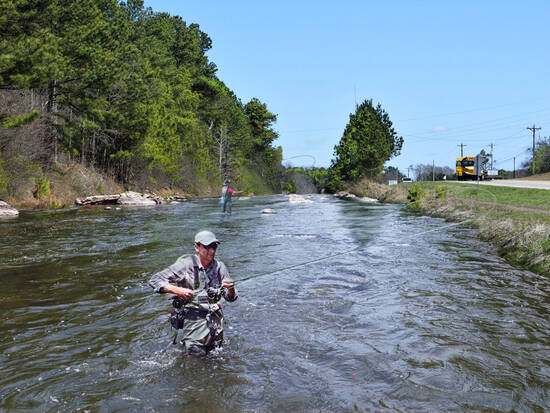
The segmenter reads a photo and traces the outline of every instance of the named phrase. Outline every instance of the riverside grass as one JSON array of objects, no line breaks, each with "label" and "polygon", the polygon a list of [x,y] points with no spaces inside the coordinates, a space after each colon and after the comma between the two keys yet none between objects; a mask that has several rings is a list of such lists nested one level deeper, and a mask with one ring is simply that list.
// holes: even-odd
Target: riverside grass
[{"label": "riverside grass", "polygon": [[423,214],[440,217],[454,221],[469,221],[468,225],[478,229],[480,238],[495,245],[499,254],[511,263],[550,277],[550,190],[518,188],[463,184],[448,182],[422,182],[405,185],[409,193],[421,194],[420,199],[410,200]]}]

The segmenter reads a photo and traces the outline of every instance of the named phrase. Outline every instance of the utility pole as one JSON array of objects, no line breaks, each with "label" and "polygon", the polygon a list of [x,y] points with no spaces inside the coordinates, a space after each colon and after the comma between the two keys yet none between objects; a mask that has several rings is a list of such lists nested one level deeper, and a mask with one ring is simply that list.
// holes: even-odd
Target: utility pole
[{"label": "utility pole", "polygon": [[467,145],[460,143],[462,144],[456,146],[460,146],[461,150],[461,157],[463,157],[463,147],[466,146],[467,146]]},{"label": "utility pole", "polygon": [[493,150],[494,144],[492,143],[490,144],[491,150],[490,154],[491,160],[491,165],[490,169],[493,170]]},{"label": "utility pole", "polygon": [[532,175],[536,174],[535,173],[535,134],[536,130],[540,130],[542,128],[540,127],[536,128],[534,123],[532,127],[528,127],[525,129],[532,130],[533,138],[532,155],[533,153],[532,164]]},{"label": "utility pole", "polygon": [[513,160],[513,176],[514,180],[516,176],[515,165],[515,161],[516,157],[514,155]]},{"label": "utility pole", "polygon": [[432,181],[435,181],[435,162],[433,159],[432,168]]},{"label": "utility pole", "polygon": [[409,171],[412,167],[412,165],[408,167],[407,168],[407,177],[411,177],[409,175]]}]

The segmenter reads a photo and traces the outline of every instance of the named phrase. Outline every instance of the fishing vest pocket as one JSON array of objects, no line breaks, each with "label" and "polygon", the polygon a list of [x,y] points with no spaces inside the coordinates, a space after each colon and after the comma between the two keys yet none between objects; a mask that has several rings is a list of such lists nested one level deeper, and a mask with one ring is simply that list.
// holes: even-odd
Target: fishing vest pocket
[{"label": "fishing vest pocket", "polygon": [[182,329],[183,329],[184,323],[184,313],[183,309],[172,309],[170,316],[170,323],[172,327],[173,328],[177,330]]}]

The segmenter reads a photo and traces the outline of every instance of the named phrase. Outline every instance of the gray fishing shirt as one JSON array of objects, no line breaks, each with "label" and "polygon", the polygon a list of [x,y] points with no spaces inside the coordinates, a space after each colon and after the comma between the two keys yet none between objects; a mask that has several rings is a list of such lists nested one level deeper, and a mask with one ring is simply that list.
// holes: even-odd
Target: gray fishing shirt
[{"label": "gray fishing shirt", "polygon": [[[194,254],[192,255],[185,255],[181,257],[173,264],[167,268],[154,274],[149,281],[149,285],[153,288],[155,292],[160,293],[162,288],[169,284],[174,284],[180,287],[191,289],[204,288],[204,284],[199,287],[195,287],[196,277],[199,277],[199,272],[204,271],[209,287],[220,288],[223,280],[230,275],[223,262],[214,259],[206,268],[203,267],[198,256]],[[225,297],[229,301],[235,301],[237,298],[237,293],[233,298]]]}]

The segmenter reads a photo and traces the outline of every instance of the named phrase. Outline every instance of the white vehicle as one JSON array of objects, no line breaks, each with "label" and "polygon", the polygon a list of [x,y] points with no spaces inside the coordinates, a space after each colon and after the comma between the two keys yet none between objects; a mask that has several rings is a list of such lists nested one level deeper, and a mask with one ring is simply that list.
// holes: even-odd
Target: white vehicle
[{"label": "white vehicle", "polygon": [[401,180],[402,183],[411,182],[412,182],[412,179],[408,177],[403,177]]},{"label": "white vehicle", "polygon": [[498,175],[498,170],[494,169],[488,169],[490,170],[486,170],[486,174],[485,179],[503,179],[503,177]]}]

